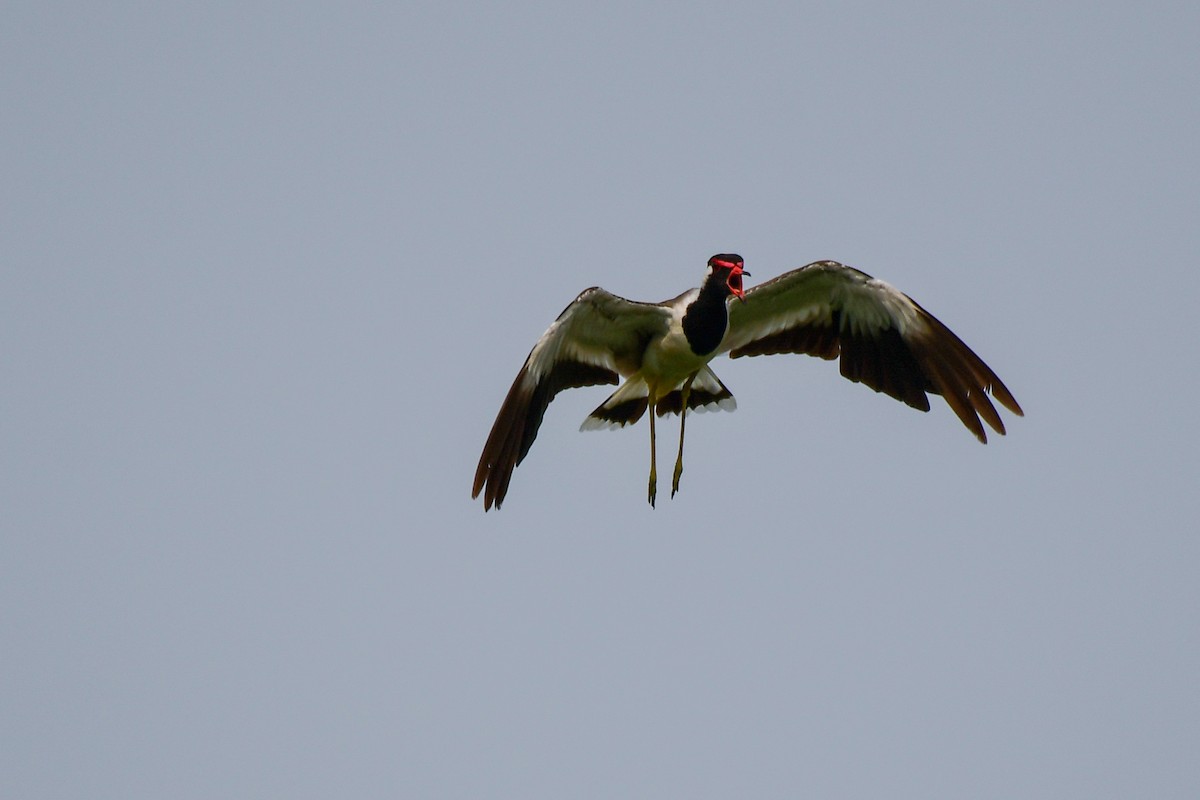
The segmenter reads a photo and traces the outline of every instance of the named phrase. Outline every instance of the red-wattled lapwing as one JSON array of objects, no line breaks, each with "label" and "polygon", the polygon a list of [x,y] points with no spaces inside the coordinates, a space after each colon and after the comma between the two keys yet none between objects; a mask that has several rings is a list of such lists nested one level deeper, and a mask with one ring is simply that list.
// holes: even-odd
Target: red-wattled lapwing
[{"label": "red-wattled lapwing", "polygon": [[651,457],[648,498],[653,507],[656,497],[655,418],[673,412],[681,415],[679,448],[672,484],[672,497],[678,489],[681,473],[686,409],[735,409],[735,399],[707,365],[712,358],[727,351],[731,357],[792,353],[810,354],[828,360],[840,357],[840,374],[925,412],[930,408],[927,393],[940,394],[979,442],[987,443],[981,419],[1002,435],[1006,429],[986,393],[1017,415],[1024,414],[1010,392],[985,363],[945,326],[905,294],[860,271],[833,261],[818,261],[745,291],[742,287],[743,259],[734,253],[712,256],[702,286],[658,304],[629,301],[594,286],[578,296],[538,340],[510,388],[484,447],[474,479],[472,498],[483,492],[485,509],[502,506],[513,471],[532,446],[547,407],[559,390],[626,381],[582,422],[581,431],[634,424],[649,409]]}]

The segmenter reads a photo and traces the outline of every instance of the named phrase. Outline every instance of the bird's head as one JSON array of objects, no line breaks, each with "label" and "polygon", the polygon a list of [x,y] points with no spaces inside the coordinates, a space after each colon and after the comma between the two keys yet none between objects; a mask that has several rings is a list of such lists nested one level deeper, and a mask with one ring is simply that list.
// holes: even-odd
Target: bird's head
[{"label": "bird's head", "polygon": [[744,262],[741,256],[736,254],[716,254],[707,261],[711,278],[723,283],[730,294],[737,297],[740,301],[745,302],[745,293],[742,286],[742,275],[749,276],[751,273],[744,271]]}]

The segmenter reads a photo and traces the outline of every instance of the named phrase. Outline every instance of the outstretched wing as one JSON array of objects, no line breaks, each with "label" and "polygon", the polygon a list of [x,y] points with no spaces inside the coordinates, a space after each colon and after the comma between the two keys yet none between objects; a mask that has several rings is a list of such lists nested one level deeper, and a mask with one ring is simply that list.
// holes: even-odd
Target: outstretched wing
[{"label": "outstretched wing", "polygon": [[617,384],[619,375],[629,375],[638,369],[643,351],[651,338],[666,334],[671,318],[670,311],[663,306],[626,300],[594,286],[583,292],[565,309],[534,346],[506,396],[484,447],[474,479],[472,498],[483,492],[485,509],[499,508],[506,494],[513,470],[525,457],[533,443],[547,407],[556,394],[563,389],[600,384]]},{"label": "outstretched wing", "polygon": [[1010,392],[986,364],[950,330],[910,298],[893,287],[862,272],[833,261],[820,261],[784,274],[747,291],[744,303],[731,303],[729,329],[720,349],[734,357],[800,352],[830,360],[840,357],[840,374],[924,411],[929,411],[928,393],[941,394],[962,422],[983,443],[987,439],[980,417],[1001,435],[1006,430],[987,393],[1017,415],[1024,414]]}]

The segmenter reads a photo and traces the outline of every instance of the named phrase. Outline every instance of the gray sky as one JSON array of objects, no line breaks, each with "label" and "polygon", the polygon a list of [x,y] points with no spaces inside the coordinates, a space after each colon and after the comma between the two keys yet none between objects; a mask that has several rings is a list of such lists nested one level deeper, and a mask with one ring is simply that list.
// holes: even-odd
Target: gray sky
[{"label": "gray sky", "polygon": [[[1200,551],[1196,531],[1200,159],[1196,4],[666,4],[310,5],[8,3],[0,14],[0,355],[0,509],[0,795],[13,798],[498,797],[1192,798],[1200,794]],[[840,379],[834,366],[800,356],[715,362],[740,410],[693,419],[681,495],[646,506],[647,429],[578,434],[604,387],[560,396],[498,514],[468,498],[475,462],[506,389],[535,339],[581,289],[597,284],[631,299],[661,300],[697,284],[711,253],[741,252],[756,282],[822,257],[844,261],[897,285],[941,318],[997,370],[1029,415],[981,448],[939,399],[926,415]],[[669,475],[676,426],[663,426],[662,470]]]}]

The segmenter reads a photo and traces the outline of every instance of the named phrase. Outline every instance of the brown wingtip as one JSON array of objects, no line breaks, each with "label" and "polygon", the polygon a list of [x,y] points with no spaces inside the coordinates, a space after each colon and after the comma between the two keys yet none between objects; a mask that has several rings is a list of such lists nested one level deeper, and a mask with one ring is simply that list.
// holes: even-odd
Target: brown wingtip
[{"label": "brown wingtip", "polygon": [[960,419],[981,443],[987,444],[986,434],[980,420],[985,422],[999,435],[1006,435],[1004,423],[990,400],[994,399],[1017,416],[1023,416],[1023,412],[1012,394],[994,372],[960,339],[942,323],[926,311],[920,310],[928,326],[929,336],[914,337],[914,349],[919,350],[936,392],[942,395]]},{"label": "brown wingtip", "polygon": [[607,368],[584,363],[563,361],[554,365],[550,372],[535,382],[531,380],[527,363],[517,375],[501,407],[482,452],[473,483],[472,500],[483,494],[485,511],[500,508],[506,496],[513,473],[533,444],[547,407],[555,395],[563,389],[600,384],[617,383],[617,374]]},{"label": "brown wingtip", "polygon": [[1008,389],[1000,380],[993,375],[993,380],[987,388],[993,397],[1012,413],[1023,418],[1024,413],[1021,407]]},{"label": "brown wingtip", "polygon": [[526,371],[524,367],[518,374],[508,392],[489,434],[478,463],[472,489],[472,500],[483,494],[485,512],[495,506],[498,510],[503,501],[511,475],[519,458],[520,443],[525,433],[533,392],[532,388],[525,386]]}]

